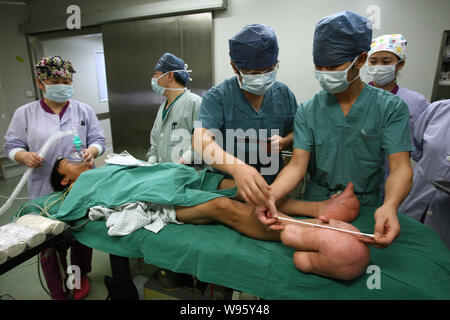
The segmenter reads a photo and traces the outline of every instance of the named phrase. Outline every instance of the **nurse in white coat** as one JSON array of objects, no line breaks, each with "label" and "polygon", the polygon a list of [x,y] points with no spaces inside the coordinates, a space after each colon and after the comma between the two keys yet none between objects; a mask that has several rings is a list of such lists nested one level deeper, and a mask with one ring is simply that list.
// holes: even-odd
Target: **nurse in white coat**
[{"label": "nurse in white coat", "polygon": [[[58,56],[43,57],[35,67],[35,75],[37,84],[44,94],[44,98],[38,101],[32,102],[18,108],[15,112],[5,137],[5,150],[10,159],[35,169],[29,177],[28,186],[28,194],[33,199],[53,192],[50,182],[51,172],[56,159],[60,156],[68,156],[73,150],[73,136],[67,136],[57,141],[52,145],[43,159],[37,153],[52,133],[59,131],[70,131],[75,126],[82,142],[85,161],[92,165],[95,157],[102,154],[105,148],[105,140],[104,133],[93,109],[87,104],[71,99],[73,94],[72,77],[75,71],[69,61],[65,61]],[[67,244],[59,243],[53,247],[45,250],[41,253],[41,265],[52,299],[68,299],[71,293],[66,286],[66,274],[60,272],[62,265],[64,270],[68,270],[66,266]],[[89,293],[90,285],[86,274],[91,271],[92,250],[74,240],[70,242],[71,252],[71,264],[79,266],[81,273],[81,288],[73,290],[73,299],[81,299]]]},{"label": "nurse in white coat", "polygon": [[92,166],[94,158],[102,154],[105,148],[105,140],[104,133],[94,111],[89,105],[73,99],[72,76],[75,72],[70,62],[62,60],[59,56],[42,58],[36,66],[35,72],[37,85],[44,93],[44,98],[21,106],[15,112],[5,137],[5,150],[10,159],[35,169],[30,176],[28,183],[28,195],[33,199],[54,192],[50,184],[50,175],[54,163],[59,156],[68,156],[73,150],[73,136],[66,136],[55,142],[51,147],[43,160],[37,153],[52,133],[59,131],[71,131],[72,127],[76,128],[83,144],[83,152],[86,159]]}]

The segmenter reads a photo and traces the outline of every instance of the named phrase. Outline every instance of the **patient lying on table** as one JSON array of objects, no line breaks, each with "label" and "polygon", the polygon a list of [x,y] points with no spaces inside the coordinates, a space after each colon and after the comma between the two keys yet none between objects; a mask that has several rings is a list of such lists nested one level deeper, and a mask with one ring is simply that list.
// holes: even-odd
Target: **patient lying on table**
[{"label": "patient lying on table", "polygon": [[[300,270],[307,273],[313,273],[327,277],[346,280],[357,278],[364,272],[369,262],[370,256],[368,247],[353,235],[337,231],[307,226],[299,226],[289,222],[281,221],[286,226],[282,232],[266,230],[253,213],[254,207],[241,201],[236,197],[232,199],[225,196],[221,196],[193,206],[182,206],[175,203],[174,208],[177,220],[182,223],[201,224],[219,222],[228,226],[249,237],[261,240],[272,241],[280,241],[284,244],[296,250],[293,258],[295,266]],[[359,202],[353,192],[353,184],[350,183],[343,193],[326,201],[318,202],[316,212],[302,212],[299,205],[299,201],[287,198],[277,204],[280,217],[288,217],[281,212],[288,212],[292,215],[308,216],[316,219],[304,220],[311,223],[322,224],[343,229],[359,231],[347,222],[353,221],[357,216],[359,211]],[[72,163],[65,159],[60,159],[55,162],[51,178],[53,188],[57,191],[61,191],[68,187],[72,188],[82,173],[91,169],[83,163],[79,164]],[[160,166],[159,173],[153,168],[146,173],[146,181],[160,183],[161,172],[165,170],[171,170],[170,176],[177,175],[178,170],[183,173],[179,177],[183,177],[192,170],[192,175],[200,175],[192,168],[173,163]],[[217,190],[236,188],[233,180],[221,178]],[[90,171],[90,175],[98,173],[98,178],[102,180],[102,168]],[[123,173],[129,175],[133,171],[129,170]]]}]

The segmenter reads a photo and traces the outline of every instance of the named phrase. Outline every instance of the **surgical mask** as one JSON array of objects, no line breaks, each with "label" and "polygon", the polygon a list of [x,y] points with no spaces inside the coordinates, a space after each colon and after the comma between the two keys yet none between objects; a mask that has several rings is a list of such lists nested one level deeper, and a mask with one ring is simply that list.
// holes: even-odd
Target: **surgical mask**
[{"label": "surgical mask", "polygon": [[67,101],[73,96],[73,87],[72,85],[60,84],[48,85],[46,84],[42,81],[46,89],[46,92],[44,93],[44,97],[52,101],[54,101],[60,103]]},{"label": "surgical mask", "polygon": [[151,85],[154,92],[160,95],[164,95],[165,90],[185,90],[185,88],[168,88],[160,86],[158,83],[159,78],[160,78],[166,75],[167,73],[172,72],[182,71],[187,72],[192,72],[192,70],[172,70],[174,71],[169,71],[163,74],[158,77],[154,78],[151,79]]},{"label": "surgical mask", "polygon": [[353,61],[345,70],[341,71],[319,71],[315,70],[315,76],[324,90],[331,94],[336,94],[344,92],[349,86],[352,82],[359,78],[359,75],[349,82],[347,81],[348,70],[354,65],[358,58],[357,56]]},{"label": "surgical mask", "polygon": [[241,89],[256,95],[264,95],[276,81],[276,77],[278,68],[278,64],[273,71],[262,74],[250,75],[243,74],[239,69],[238,71],[242,78],[242,84],[238,76],[238,82]]},{"label": "surgical mask", "polygon": [[395,79],[396,75],[396,69],[395,71],[396,66],[401,60],[396,63],[392,65],[379,65],[367,66],[367,73],[377,85],[383,86],[391,82]]}]

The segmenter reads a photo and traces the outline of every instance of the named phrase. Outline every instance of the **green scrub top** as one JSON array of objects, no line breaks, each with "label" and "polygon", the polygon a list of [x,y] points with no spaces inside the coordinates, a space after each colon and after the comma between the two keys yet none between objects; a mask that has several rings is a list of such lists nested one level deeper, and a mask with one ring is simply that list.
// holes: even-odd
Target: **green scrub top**
[{"label": "green scrub top", "polygon": [[170,111],[172,107],[175,103],[185,92],[182,92],[181,94],[176,97],[174,101],[166,108],[167,102],[167,100],[164,104],[164,106],[162,110],[162,120],[164,121],[168,112]]},{"label": "green scrub top", "polygon": [[[283,83],[276,81],[265,94],[260,111],[256,111],[248,101],[244,95],[238,84],[237,77],[235,76],[212,88],[204,95],[198,115],[199,123],[195,125],[212,131],[220,131],[222,139],[216,137],[216,141],[225,151],[257,169],[262,175],[267,183],[271,184],[283,167],[283,160],[281,154],[266,156],[267,140],[273,135],[285,136],[293,131],[293,124],[298,105],[295,97],[291,90]],[[230,177],[222,172],[225,176]]]},{"label": "green scrub top", "polygon": [[293,147],[311,152],[308,170],[311,178],[308,184],[305,196],[306,200],[319,201],[327,199],[333,194],[344,188],[349,182],[353,182],[355,186],[355,192],[362,205],[378,206],[381,202],[379,192],[384,176],[384,170],[383,166],[385,155],[408,151],[413,151],[409,135],[409,113],[407,105],[398,97],[381,89],[365,85],[346,117],[334,95],[321,91],[310,100],[300,105],[295,118],[294,129],[294,142]]},{"label": "green scrub top", "polygon": [[[152,163],[175,162],[188,150],[192,151],[191,140],[193,130],[198,111],[200,107],[202,98],[196,94],[187,90],[176,98],[165,111],[166,102],[162,103],[158,111],[150,136],[150,142],[151,146],[147,154],[148,161]],[[191,161],[193,161],[194,152],[191,152]],[[175,159],[172,159],[172,153],[176,154]]]}]

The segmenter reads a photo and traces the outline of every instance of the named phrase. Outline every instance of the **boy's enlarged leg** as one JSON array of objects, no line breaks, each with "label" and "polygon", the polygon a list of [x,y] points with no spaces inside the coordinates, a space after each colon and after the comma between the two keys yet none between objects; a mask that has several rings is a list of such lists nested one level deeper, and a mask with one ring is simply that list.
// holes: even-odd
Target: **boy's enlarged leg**
[{"label": "boy's enlarged leg", "polygon": [[[346,280],[353,279],[359,276],[367,266],[370,256],[368,248],[365,244],[359,241],[355,236],[336,231],[320,229],[313,227],[301,227],[288,222],[282,232],[270,231],[266,230],[253,213],[255,207],[232,199],[220,197],[199,205],[191,207],[176,207],[177,219],[183,223],[203,224],[215,222],[220,222],[251,238],[269,241],[282,241],[286,245],[297,250],[294,254],[293,258],[295,266],[303,272],[316,274],[328,277]],[[330,219],[329,225],[337,227],[358,231],[356,228],[344,222]],[[305,220],[314,223],[320,223],[320,220]],[[281,217],[285,215],[280,213]]]},{"label": "boy's enlarged leg", "polygon": [[[329,218],[347,222],[351,222],[357,218],[360,208],[360,204],[358,199],[354,193],[354,185],[350,182],[342,193],[333,195],[330,199],[318,202],[304,201],[288,198],[280,199],[277,203],[277,209],[282,212],[289,215],[298,215],[316,218],[322,215]],[[219,185],[219,189],[227,189],[237,187],[233,179],[223,179]],[[242,200],[238,194],[235,199]]]},{"label": "boy's enlarged leg", "polygon": [[[300,226],[288,224],[281,233],[281,240],[284,244],[297,250],[293,256],[295,266],[300,270],[306,273],[314,273],[322,276],[345,280],[350,280],[359,276],[363,273],[369,262],[370,256],[370,252],[367,246],[358,240],[355,236],[337,231]],[[336,227],[356,231],[359,231],[356,228],[344,222],[330,219],[329,225]]]},{"label": "boy's enlarged leg", "polygon": [[313,202],[303,201],[287,198],[287,197],[277,202],[277,208],[284,213],[291,215],[300,215],[317,218],[322,215],[332,219],[341,220],[341,221],[350,222],[357,218],[360,208],[360,204],[358,199],[354,193],[354,187],[353,183],[349,183],[343,192],[340,194],[333,195],[330,199],[318,202]]},{"label": "boy's enlarged leg", "polygon": [[226,225],[247,236],[255,239],[271,241],[280,241],[280,236],[279,232],[266,230],[253,213],[254,207],[246,203],[244,203],[224,197],[220,197],[199,205],[191,207],[176,207],[177,219],[182,222],[196,224],[205,224],[215,222],[219,222]]}]

